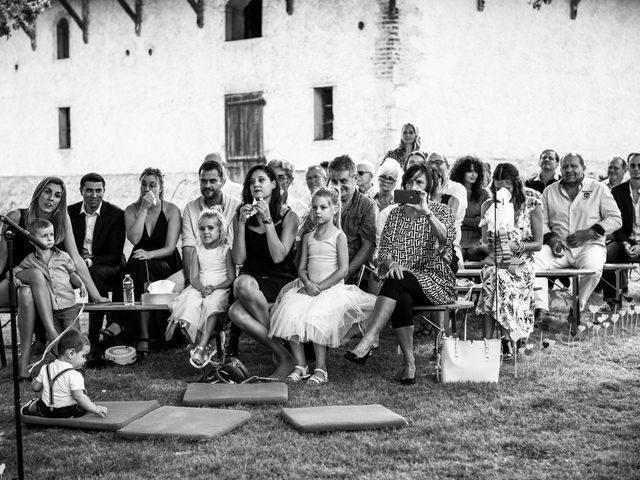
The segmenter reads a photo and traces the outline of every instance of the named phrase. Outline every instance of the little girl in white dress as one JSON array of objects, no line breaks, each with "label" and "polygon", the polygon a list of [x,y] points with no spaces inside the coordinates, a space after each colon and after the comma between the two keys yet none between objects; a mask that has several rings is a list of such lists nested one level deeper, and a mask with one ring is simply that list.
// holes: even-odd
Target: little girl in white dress
[{"label": "little girl in white dress", "polygon": [[198,344],[191,352],[190,363],[197,368],[202,368],[208,363],[214,352],[208,342],[216,324],[219,313],[226,311],[228,303],[229,291],[235,277],[235,269],[231,256],[227,234],[228,230],[226,222],[222,214],[215,210],[204,210],[200,215],[198,222],[200,241],[196,246],[190,267],[190,284],[176,299],[169,322],[168,331],[172,331],[176,325],[180,325],[191,341]]},{"label": "little girl in white dress", "polygon": [[374,308],[376,297],[364,292],[354,285],[344,285],[344,279],[348,272],[348,252],[346,236],[338,226],[340,203],[339,193],[336,189],[323,187],[313,194],[311,213],[318,225],[302,239],[300,266],[298,270],[299,278],[284,287],[272,309],[269,337],[277,337],[289,340],[297,364],[286,380],[296,382],[308,377],[309,368],[306,364],[303,343],[312,341],[316,357],[316,368],[308,381],[314,385],[328,382],[326,362],[326,347],[338,347],[348,340],[347,335],[352,326],[368,318]]}]

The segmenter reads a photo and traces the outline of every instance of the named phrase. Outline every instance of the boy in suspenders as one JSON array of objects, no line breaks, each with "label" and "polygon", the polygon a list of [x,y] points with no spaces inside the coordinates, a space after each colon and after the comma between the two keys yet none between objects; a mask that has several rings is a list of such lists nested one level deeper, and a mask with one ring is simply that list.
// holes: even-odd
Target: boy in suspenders
[{"label": "boy in suspenders", "polygon": [[90,344],[88,338],[79,331],[72,329],[63,334],[58,343],[59,358],[42,368],[32,383],[33,390],[41,393],[40,399],[35,399],[26,404],[22,409],[23,414],[54,418],[68,418],[81,416],[88,412],[104,417],[107,413],[107,408],[93,403],[86,394],[83,376],[78,370],[83,368],[90,350]]}]

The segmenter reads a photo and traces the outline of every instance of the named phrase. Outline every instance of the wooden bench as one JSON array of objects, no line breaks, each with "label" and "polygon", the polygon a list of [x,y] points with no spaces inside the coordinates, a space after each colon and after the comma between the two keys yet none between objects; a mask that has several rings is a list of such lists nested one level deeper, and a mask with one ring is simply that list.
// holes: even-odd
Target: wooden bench
[{"label": "wooden bench", "polygon": [[[569,278],[575,278],[576,280],[581,276],[594,275],[596,270],[586,269],[565,268],[567,269],[539,270],[535,272],[535,277],[540,277]],[[576,317],[578,324],[580,323],[579,292],[579,281],[572,281],[573,311]],[[479,278],[481,273],[481,269],[462,269],[457,272],[456,276],[463,278]]]},{"label": "wooden bench", "polygon": [[[611,285],[615,290],[615,297],[618,304],[621,305],[623,293],[621,284],[622,272],[633,270],[638,267],[639,263],[605,263],[603,267],[603,271],[615,271],[615,285]],[[465,270],[481,269],[484,265],[484,262],[472,261],[465,261],[464,264]]]},{"label": "wooden bench", "polygon": [[[126,305],[122,302],[106,302],[104,303],[86,303],[84,307],[84,312],[136,312],[159,311],[168,311],[169,309],[168,305],[164,304],[142,304],[138,301],[133,305]],[[7,363],[4,341],[2,333],[2,328],[0,328],[0,367],[6,367]],[[6,306],[7,307],[0,307],[0,314],[10,314],[10,307]],[[5,324],[0,325],[0,327],[3,327],[10,322],[6,322]],[[78,304],[80,307],[82,304]]]}]

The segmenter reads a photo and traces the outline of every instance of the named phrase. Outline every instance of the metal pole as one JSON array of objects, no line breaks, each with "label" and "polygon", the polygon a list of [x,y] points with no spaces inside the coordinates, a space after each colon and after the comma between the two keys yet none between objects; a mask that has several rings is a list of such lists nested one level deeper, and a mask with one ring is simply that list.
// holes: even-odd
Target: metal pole
[{"label": "metal pole", "polygon": [[13,242],[14,234],[11,230],[7,230],[4,234],[6,240],[8,252],[9,290],[9,296],[11,327],[12,355],[13,377],[14,401],[14,416],[16,436],[16,452],[17,456],[18,480],[24,480],[23,449],[21,422],[20,403],[19,368],[16,308],[17,302],[17,293],[14,281],[13,266]]}]

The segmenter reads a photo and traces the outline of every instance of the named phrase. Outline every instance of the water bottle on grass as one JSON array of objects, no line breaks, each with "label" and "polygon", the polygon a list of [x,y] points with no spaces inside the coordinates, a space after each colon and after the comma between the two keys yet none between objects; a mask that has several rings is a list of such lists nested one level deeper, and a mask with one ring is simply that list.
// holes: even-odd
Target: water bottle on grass
[{"label": "water bottle on grass", "polygon": [[123,297],[124,305],[134,305],[134,283],[130,275],[131,274],[126,274],[122,283],[123,287]]}]

